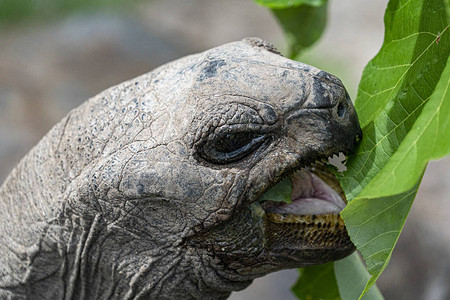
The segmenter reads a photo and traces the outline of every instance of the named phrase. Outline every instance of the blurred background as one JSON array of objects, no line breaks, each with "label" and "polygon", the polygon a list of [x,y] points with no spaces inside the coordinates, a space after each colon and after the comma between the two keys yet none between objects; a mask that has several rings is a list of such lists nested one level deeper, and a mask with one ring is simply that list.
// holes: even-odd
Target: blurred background
[{"label": "blurred background", "polygon": [[[88,98],[111,86],[149,71],[158,66],[179,57],[250,36],[257,36],[272,42],[283,52],[286,48],[283,34],[271,12],[249,0],[163,0],[144,1],[72,0],[5,0],[0,2],[0,184],[18,162],[57,121]],[[378,283],[386,299],[416,299],[441,300],[450,299],[450,186],[450,157],[429,164],[420,189],[390,263]],[[302,55],[302,61],[332,73],[341,78],[354,100],[364,65],[378,52],[383,40],[383,17],[387,0],[371,1],[329,1],[327,27],[320,40]],[[297,270],[288,270],[269,275],[256,281],[246,290],[232,294],[231,299],[296,299],[289,290],[297,278]]]}]

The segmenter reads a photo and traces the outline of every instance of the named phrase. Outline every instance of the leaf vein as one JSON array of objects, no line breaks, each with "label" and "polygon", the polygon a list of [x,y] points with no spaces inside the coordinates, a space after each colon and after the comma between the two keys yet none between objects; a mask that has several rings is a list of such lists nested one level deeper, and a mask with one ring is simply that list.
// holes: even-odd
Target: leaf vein
[{"label": "leaf vein", "polygon": [[[368,260],[374,256],[378,254],[386,251],[390,251],[391,248],[389,246],[388,248],[384,248],[377,251],[368,256],[366,256],[366,260]],[[373,267],[374,266],[375,266],[374,264],[372,267],[371,270]],[[376,264],[377,265],[380,263]]]},{"label": "leaf vein", "polygon": [[381,234],[376,236],[362,245],[359,246],[359,249],[361,249],[365,247],[370,243],[379,238],[385,235],[394,233],[398,233],[401,231],[397,230],[394,230],[390,231],[384,232]]},{"label": "leaf vein", "polygon": [[[421,58],[424,53],[428,51],[428,50],[435,42],[439,36],[435,36],[437,37],[421,52],[421,54],[416,57],[416,58],[407,69],[399,78],[392,88],[390,89],[393,90],[398,86],[398,85],[402,79],[408,72],[412,66],[414,66],[417,61]],[[360,106],[359,110],[361,110],[371,101],[366,101]],[[386,99],[388,99],[391,97],[392,91],[387,97]],[[448,26],[441,32],[444,32],[450,25],[446,25]],[[366,93],[369,95],[371,95],[369,93],[365,92]]]},{"label": "leaf vein", "polygon": [[378,213],[367,219],[363,222],[353,226],[358,227],[360,227],[382,214],[402,201],[409,196],[415,192],[414,188],[411,192],[400,198],[395,202],[394,202],[390,205],[384,209],[378,212]]}]

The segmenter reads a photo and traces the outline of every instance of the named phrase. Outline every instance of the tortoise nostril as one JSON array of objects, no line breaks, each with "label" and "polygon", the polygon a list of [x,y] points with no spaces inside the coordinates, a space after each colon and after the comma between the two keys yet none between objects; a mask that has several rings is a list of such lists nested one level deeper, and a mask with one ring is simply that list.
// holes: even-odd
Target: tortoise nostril
[{"label": "tortoise nostril", "polygon": [[345,115],[347,111],[347,103],[344,99],[344,101],[342,101],[338,104],[337,111],[337,115],[339,118],[343,118]]}]

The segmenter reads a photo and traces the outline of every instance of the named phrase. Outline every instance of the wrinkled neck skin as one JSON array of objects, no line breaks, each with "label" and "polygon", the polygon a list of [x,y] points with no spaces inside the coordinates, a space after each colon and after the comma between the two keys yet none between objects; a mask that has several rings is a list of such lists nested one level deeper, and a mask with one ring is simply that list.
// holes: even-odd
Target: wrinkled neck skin
[{"label": "wrinkled neck skin", "polygon": [[[241,290],[250,284],[253,277],[240,276],[203,250],[183,246],[183,238],[193,233],[194,227],[201,228],[217,219],[217,212],[228,211],[236,203],[229,203],[220,207],[202,207],[200,201],[207,203],[208,198],[226,193],[228,187],[205,171],[183,157],[185,150],[179,141],[169,142],[151,137],[151,127],[126,126],[138,118],[146,118],[145,113],[133,111],[133,98],[125,104],[130,107],[122,112],[123,103],[100,95],[72,112],[51,130],[47,136],[26,156],[7,179],[0,191],[0,254],[0,298],[25,299],[32,297],[37,299],[225,299],[234,290]],[[118,98],[134,91],[133,87],[120,86],[110,93]],[[232,181],[233,174],[220,174],[220,179]],[[192,185],[197,186],[186,199],[178,197],[187,193]],[[116,132],[102,132],[112,124]],[[190,216],[185,213],[194,210],[197,215]],[[88,127],[94,121],[96,126]],[[139,169],[147,169],[142,174]]]},{"label": "wrinkled neck skin", "polygon": [[331,75],[309,66],[282,57],[267,43],[260,40],[232,43],[175,61],[103,92],[72,111],[45,136],[16,167],[0,188],[0,299],[225,299],[231,292],[244,289],[253,279],[274,271],[340,259],[354,250],[346,241],[340,249],[329,247],[317,252],[307,244],[289,248],[292,241],[277,237],[275,245],[267,242],[262,207],[252,204],[285,173],[341,151],[352,150],[360,130],[354,109],[340,81]]},{"label": "wrinkled neck skin", "polygon": [[[0,272],[0,297],[28,298],[35,294],[36,299],[215,299],[225,298],[234,290],[241,290],[250,284],[254,276],[240,275],[225,266],[205,250],[183,246],[183,239],[197,230],[211,226],[219,219],[229,214],[244,189],[242,181],[234,182],[235,174],[199,166],[189,158],[184,141],[163,132],[155,136],[154,131],[172,130],[166,119],[172,114],[163,109],[166,103],[155,100],[153,88],[138,92],[136,82],[152,82],[152,77],[146,76],[104,92],[73,111],[50,131],[20,163],[7,179],[0,190]],[[185,112],[178,117],[187,123],[196,106],[179,108]],[[214,198],[224,198],[227,193],[229,201],[219,205],[209,202]],[[134,94],[148,95],[135,100]],[[156,114],[150,111],[159,106]]]}]

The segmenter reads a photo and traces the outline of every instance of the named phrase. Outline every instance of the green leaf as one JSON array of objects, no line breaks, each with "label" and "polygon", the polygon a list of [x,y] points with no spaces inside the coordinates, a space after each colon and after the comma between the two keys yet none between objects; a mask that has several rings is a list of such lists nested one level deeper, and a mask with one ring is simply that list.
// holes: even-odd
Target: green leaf
[{"label": "green leaf", "polygon": [[438,159],[450,154],[450,93],[449,89],[450,79],[450,59],[449,59],[434,92],[424,107],[420,115],[407,135],[402,142],[397,150],[383,168],[366,187],[359,196],[364,198],[367,194],[372,197],[376,197],[391,195],[402,191],[414,185],[420,175],[424,170],[426,165],[429,160]]},{"label": "green leaf", "polygon": [[300,276],[296,284],[292,287],[292,291],[300,300],[340,300],[337,282],[334,273],[334,263],[330,262],[322,265],[311,266],[299,269]]},{"label": "green leaf", "polygon": [[288,45],[288,52],[287,56],[293,58],[297,57],[303,49],[310,46],[319,39],[323,32],[326,25],[327,7],[327,0],[253,0],[257,3],[263,6],[270,8],[276,17],[282,27],[285,34]]},{"label": "green leaf", "polygon": [[319,39],[323,32],[326,25],[327,9],[327,2],[322,5],[317,7],[306,5],[282,9],[274,9],[272,10],[282,27],[285,34],[288,45],[288,52],[287,56],[293,58],[297,57],[303,49],[310,46]]},{"label": "green leaf", "polygon": [[[443,0],[433,0],[429,1],[419,0],[400,6],[397,0],[391,0],[388,6],[385,17],[386,30],[385,35],[385,41],[379,53],[365,68],[360,84],[355,106],[358,112],[364,136],[355,156],[349,158],[347,165],[347,171],[340,180],[349,200],[354,199],[383,168],[397,150],[419,116],[434,90],[447,61],[450,42],[447,18]],[[401,192],[410,188],[417,182],[413,180],[409,187],[405,187]]]},{"label": "green leaf", "polygon": [[[414,102],[426,100],[433,90],[445,65],[448,55],[448,20],[445,9],[444,0],[432,0],[428,1],[420,0],[404,3],[398,0],[391,0],[388,5],[385,16],[385,38],[382,48],[373,60],[366,66],[360,84],[356,104],[362,127],[365,127],[376,119],[378,115],[384,111],[389,102],[399,97],[399,102],[407,104],[409,97]],[[418,105],[405,106],[406,113],[411,113],[410,108],[414,108]],[[436,43],[437,38],[441,34],[440,41]]]},{"label": "green leaf", "polygon": [[365,293],[372,287],[389,262],[394,247],[398,239],[418,188],[418,183],[414,188],[399,195],[377,198],[359,198],[349,203],[341,214],[346,223],[347,230],[353,242],[365,259],[369,273],[373,275],[368,282],[364,290],[360,290]]},{"label": "green leaf", "polygon": [[317,7],[322,5],[328,1],[326,0],[253,0],[257,3],[268,8],[275,9],[282,9],[286,8],[295,7],[302,5],[316,6]]},{"label": "green leaf", "polygon": [[342,214],[352,240],[364,257],[369,271],[372,275],[363,292],[366,293],[375,282],[388,263],[411,206],[428,160],[439,158],[450,153],[450,125],[449,121],[450,109],[450,99],[448,93],[450,73],[449,51],[450,47],[450,37],[444,0],[426,0],[408,1],[390,0],[385,15],[385,40],[381,50],[365,69],[361,80],[355,105],[363,128],[364,137],[355,155],[348,159],[347,170],[340,179],[342,185],[350,202]]},{"label": "green leaf", "polygon": [[270,201],[281,202],[292,203],[291,199],[292,189],[292,184],[290,178],[285,178],[274,186],[268,190],[261,196],[260,201]]},{"label": "green leaf", "polygon": [[[311,266],[299,269],[300,276],[297,282],[292,288],[293,293],[301,300],[352,300],[357,299],[364,289],[366,284],[370,277],[370,275],[367,271],[365,266],[358,254],[355,253],[347,257],[338,261],[315,266]],[[364,296],[363,300],[382,300],[383,297],[377,287],[373,286],[368,293]]]},{"label": "green leaf", "polygon": [[[358,254],[355,253],[347,257],[338,261],[334,262],[334,272],[336,277],[341,299],[346,300],[352,300],[357,299],[363,290],[370,276],[365,267]],[[384,299],[382,295],[376,286],[373,286],[368,293],[364,296],[363,300],[380,300]]]}]

